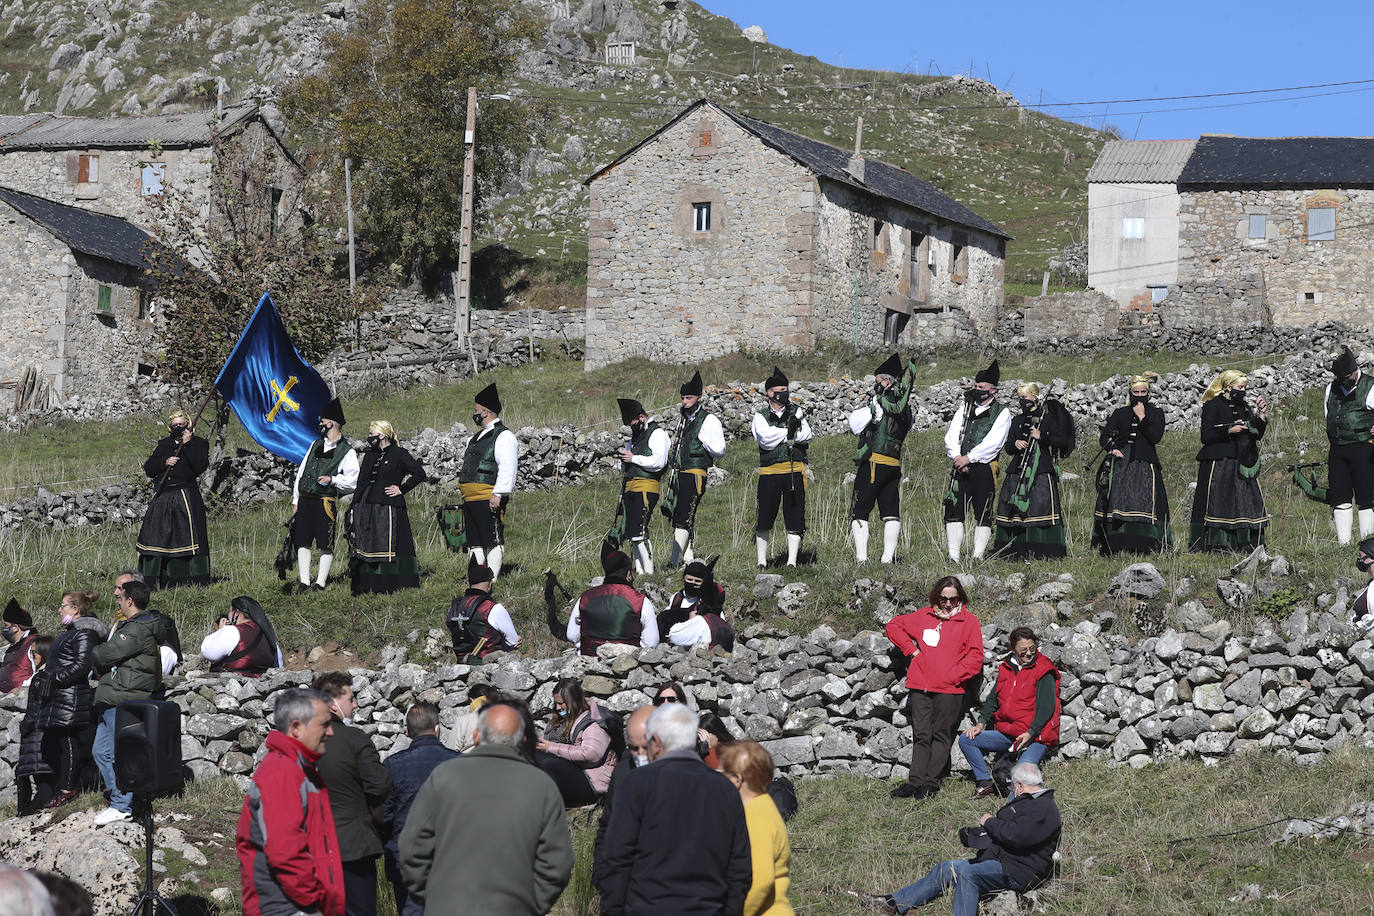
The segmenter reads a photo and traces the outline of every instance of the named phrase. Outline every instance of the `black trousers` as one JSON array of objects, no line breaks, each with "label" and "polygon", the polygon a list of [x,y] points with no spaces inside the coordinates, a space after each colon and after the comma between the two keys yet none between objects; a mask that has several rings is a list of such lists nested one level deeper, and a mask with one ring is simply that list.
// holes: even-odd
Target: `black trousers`
[{"label": "black trousers", "polygon": [[337,529],[337,516],[339,509],[339,500],[331,498],[329,505],[335,516],[330,517],[325,499],[302,493],[298,501],[293,532],[294,543],[297,549],[314,547],[325,553],[333,553]]},{"label": "black trousers", "polygon": [[509,496],[500,496],[500,507],[494,513],[488,502],[465,502],[462,507],[463,518],[468,547],[487,549],[504,544],[504,515]]},{"label": "black trousers", "polygon": [[565,807],[578,807],[595,803],[598,797],[584,769],[571,761],[542,751],[536,754],[535,762],[555,782],[562,796]]},{"label": "black trousers", "polygon": [[649,522],[659,499],[659,494],[647,492],[630,492],[622,491],[621,498],[625,520],[625,540],[641,540],[647,538]]},{"label": "black trousers", "polygon": [[805,533],[806,489],[803,467],[799,462],[797,472],[789,474],[760,474],[757,492],[758,518],[755,531],[765,532],[772,531],[780,508],[783,515],[785,528],[788,533],[801,534]]},{"label": "black trousers", "polygon": [[944,505],[944,521],[948,523],[965,521],[966,507],[971,507],[978,526],[992,527],[995,490],[995,478],[990,464],[973,463],[969,465],[967,473],[959,476],[957,498],[952,505],[946,501]]},{"label": "black trousers", "polygon": [[1328,465],[1328,501],[1333,507],[1354,501],[1362,509],[1374,508],[1374,444],[1363,442],[1346,445],[1330,445]]},{"label": "black trousers", "polygon": [[671,520],[674,528],[690,530],[695,527],[695,514],[705,489],[705,475],[691,474],[679,471],[676,478],[676,502]]},{"label": "black trousers", "polygon": [[880,518],[884,520],[899,520],[901,470],[900,466],[894,466],[865,462],[857,468],[853,496],[852,519],[867,521],[876,503]]},{"label": "black trousers", "polygon": [[913,744],[909,780],[913,785],[937,785],[944,768],[949,762],[954,733],[964,701],[964,693],[948,694],[912,690],[909,696],[909,712],[913,734]]},{"label": "black trousers", "polygon": [[377,855],[342,862],[347,916],[377,916]]}]

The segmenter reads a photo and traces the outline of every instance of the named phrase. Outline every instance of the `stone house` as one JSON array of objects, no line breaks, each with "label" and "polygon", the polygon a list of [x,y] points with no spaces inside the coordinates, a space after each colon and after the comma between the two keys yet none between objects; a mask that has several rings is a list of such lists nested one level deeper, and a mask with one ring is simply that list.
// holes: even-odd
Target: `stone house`
[{"label": "stone house", "polygon": [[47,407],[51,397],[61,401],[76,393],[93,392],[110,395],[138,374],[151,374],[156,336],[146,253],[153,240],[146,232],[124,218],[52,201],[10,188],[0,187],[0,301],[4,301],[4,335],[0,335],[0,388],[12,388],[24,378],[36,396],[24,399],[32,406]]},{"label": "stone house", "polygon": [[1179,212],[1178,177],[1198,141],[1115,141],[1106,143],[1088,174],[1088,286],[1114,299],[1122,309],[1149,312],[1178,279]]},{"label": "stone house", "polygon": [[586,364],[589,369],[636,355],[685,364],[746,348],[806,350],[829,338],[870,350],[992,335],[1002,300],[1008,233],[910,173],[748,117],[702,99],[586,180],[589,196]]},{"label": "stone house", "polygon": [[[132,117],[78,117],[43,114],[0,116],[0,185],[66,204],[117,216],[150,230],[156,229],[155,208],[173,192],[182,198],[198,222],[236,233],[247,232],[262,236],[299,227],[305,218],[302,204],[305,170],[286,148],[257,103],[250,101],[226,107],[218,117],[214,111]],[[211,185],[217,179],[236,191],[217,199]]]}]

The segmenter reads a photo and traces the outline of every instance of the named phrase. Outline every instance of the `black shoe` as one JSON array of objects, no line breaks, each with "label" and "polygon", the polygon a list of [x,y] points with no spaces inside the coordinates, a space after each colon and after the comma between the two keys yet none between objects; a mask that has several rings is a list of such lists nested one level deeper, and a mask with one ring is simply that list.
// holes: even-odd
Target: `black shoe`
[{"label": "black shoe", "polygon": [[895,914],[898,912],[893,895],[881,895],[849,890],[845,890],[846,893],[858,899],[867,909],[887,914]]},{"label": "black shoe", "polygon": [[937,795],[939,790],[939,786],[934,784],[927,784],[917,788],[913,796],[914,799],[918,800],[931,798]]},{"label": "black shoe", "polygon": [[921,788],[910,782],[903,782],[889,793],[891,798],[909,798],[916,797]]},{"label": "black shoe", "polygon": [[326,586],[316,583],[310,586],[310,590],[316,592],[322,592],[326,590]]},{"label": "black shoe", "polygon": [[997,795],[997,788],[991,780],[985,783],[979,782],[974,790],[969,796],[969,800],[974,800],[981,799]]},{"label": "black shoe", "polygon": [[310,589],[309,585],[305,583],[297,583],[295,587],[295,594],[302,594],[306,592]]}]

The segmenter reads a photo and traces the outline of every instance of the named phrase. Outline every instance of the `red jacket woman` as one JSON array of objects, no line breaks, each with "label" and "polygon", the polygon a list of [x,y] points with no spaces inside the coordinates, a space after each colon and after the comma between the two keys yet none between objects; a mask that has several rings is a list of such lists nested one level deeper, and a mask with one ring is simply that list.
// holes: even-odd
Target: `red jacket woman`
[{"label": "red jacket woman", "polygon": [[967,607],[968,597],[960,581],[952,575],[940,579],[930,593],[930,606],[892,619],[886,626],[886,636],[904,654],[910,656],[906,684],[910,688],[909,711],[913,732],[912,760],[908,781],[891,792],[895,798],[929,798],[937,793],[940,774],[947,763],[967,684],[983,670],[983,643],[980,622]]}]

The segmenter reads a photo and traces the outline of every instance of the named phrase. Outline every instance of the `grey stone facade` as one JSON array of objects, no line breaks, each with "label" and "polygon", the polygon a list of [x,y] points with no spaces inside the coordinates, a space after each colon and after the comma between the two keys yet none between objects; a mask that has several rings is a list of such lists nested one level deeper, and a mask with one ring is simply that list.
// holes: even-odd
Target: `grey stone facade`
[{"label": "grey stone facade", "polygon": [[1095,291],[1089,290],[1053,294],[1027,299],[1024,308],[1022,333],[1029,342],[1042,341],[1054,338],[1098,337],[1115,333],[1121,325],[1121,313],[1116,300]]},{"label": "grey stone facade", "polygon": [[[937,217],[876,192],[863,192],[813,169],[744,126],[745,121],[705,101],[694,106],[589,181],[587,365],[591,369],[635,355],[683,364],[744,349],[809,349],[823,338],[855,343],[865,351],[882,348],[888,312],[900,314],[888,332],[904,324],[903,346],[993,333],[1002,296],[1005,244],[1001,237]],[[837,155],[835,149],[787,133],[787,137]]]}]

